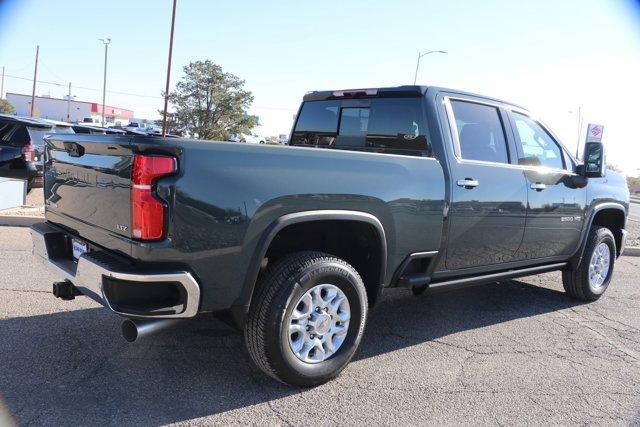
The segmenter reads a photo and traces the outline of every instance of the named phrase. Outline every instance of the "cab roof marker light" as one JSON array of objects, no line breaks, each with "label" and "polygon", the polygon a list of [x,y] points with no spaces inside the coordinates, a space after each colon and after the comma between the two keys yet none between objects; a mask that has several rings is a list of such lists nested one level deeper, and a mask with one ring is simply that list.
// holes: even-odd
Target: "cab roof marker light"
[{"label": "cab roof marker light", "polygon": [[353,89],[347,90],[333,91],[333,96],[336,97],[355,96],[359,95],[374,96],[378,94],[378,89],[369,88],[371,89]]}]

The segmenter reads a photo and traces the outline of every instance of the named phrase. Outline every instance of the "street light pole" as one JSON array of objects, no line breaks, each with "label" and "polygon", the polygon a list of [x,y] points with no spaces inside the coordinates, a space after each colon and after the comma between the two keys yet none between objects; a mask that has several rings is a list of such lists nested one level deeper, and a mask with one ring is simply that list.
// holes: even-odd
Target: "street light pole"
[{"label": "street light pole", "polygon": [[67,122],[70,122],[70,114],[71,96],[71,82],[69,82],[68,85],[68,90],[67,109]]},{"label": "street light pole", "polygon": [[415,85],[417,81],[417,77],[419,69],[420,63],[421,58],[429,54],[436,53],[438,53],[447,54],[448,52],[440,50],[433,50],[422,53],[419,53],[418,55],[415,73],[414,80],[414,85]]},{"label": "street light pole", "polygon": [[106,90],[106,86],[107,64],[108,46],[111,42],[111,38],[98,39],[103,42],[105,48],[104,59],[104,67],[103,88],[102,111],[102,127],[105,127],[105,112]]},{"label": "street light pole", "polygon": [[35,92],[36,88],[37,72],[38,67],[39,49],[39,45],[37,45],[35,61],[34,75],[33,82],[31,99],[31,103],[30,116],[33,117],[35,112]]},{"label": "street light pole", "polygon": [[582,105],[578,106],[577,112],[570,110],[569,113],[572,114],[577,114],[577,136],[576,155],[576,159],[579,159],[579,151],[581,143],[581,133],[583,124],[582,109]]},{"label": "street light pole", "polygon": [[579,157],[579,153],[581,134],[583,121],[582,114],[582,106],[578,106],[578,123],[577,138],[576,159],[580,158]]}]

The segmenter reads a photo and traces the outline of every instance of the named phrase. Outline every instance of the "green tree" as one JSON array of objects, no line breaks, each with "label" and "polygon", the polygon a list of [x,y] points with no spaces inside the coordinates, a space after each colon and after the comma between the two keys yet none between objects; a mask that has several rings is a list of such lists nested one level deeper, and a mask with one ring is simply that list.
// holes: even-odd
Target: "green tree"
[{"label": "green tree", "polygon": [[608,169],[617,172],[622,172],[622,169],[618,166],[616,164],[608,163],[606,165],[607,170]]},{"label": "green tree", "polygon": [[197,138],[203,139],[226,140],[230,134],[247,133],[258,124],[256,117],[248,115],[246,111],[253,101],[252,93],[244,89],[244,81],[232,74],[223,72],[221,67],[210,61],[194,61],[184,68],[184,77],[177,83],[174,91],[169,93],[169,101],[175,110],[170,115],[168,132],[186,131]]},{"label": "green tree", "polygon": [[632,177],[628,176],[627,179],[627,184],[629,189],[632,194],[636,194],[640,193],[640,177]]},{"label": "green tree", "polygon": [[0,99],[0,113],[9,114],[13,114],[15,110],[12,104],[11,104],[5,99]]}]

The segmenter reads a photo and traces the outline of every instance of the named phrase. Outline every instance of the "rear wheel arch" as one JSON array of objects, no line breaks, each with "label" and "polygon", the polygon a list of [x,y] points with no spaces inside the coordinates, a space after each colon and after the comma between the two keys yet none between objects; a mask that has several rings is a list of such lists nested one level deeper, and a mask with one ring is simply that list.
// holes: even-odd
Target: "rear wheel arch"
[{"label": "rear wheel arch", "polygon": [[[274,255],[276,259],[269,260],[269,265],[285,252],[277,253],[278,250],[283,250],[287,248],[287,243],[282,243],[282,237],[295,232],[308,233],[317,232],[317,238],[328,238],[325,232],[336,226],[340,227],[340,232],[353,227],[352,235],[360,236],[359,241],[352,241],[353,244],[362,243],[362,239],[371,244],[375,259],[364,260],[345,254],[344,250],[353,250],[353,246],[345,247],[343,251],[337,250],[327,250],[326,245],[319,245],[315,241],[306,246],[302,244],[289,248],[291,252],[305,250],[320,250],[343,259],[353,265],[365,281],[369,302],[373,305],[385,280],[387,265],[387,242],[384,227],[378,218],[368,213],[358,211],[336,210],[318,210],[301,212],[284,215],[273,222],[264,233],[256,248],[246,275],[241,304],[243,311],[242,318],[238,319],[238,312],[235,316],[238,323],[244,323],[244,318],[250,307],[257,281],[266,258],[270,255]],[[366,234],[359,235],[360,230],[366,230]]]}]

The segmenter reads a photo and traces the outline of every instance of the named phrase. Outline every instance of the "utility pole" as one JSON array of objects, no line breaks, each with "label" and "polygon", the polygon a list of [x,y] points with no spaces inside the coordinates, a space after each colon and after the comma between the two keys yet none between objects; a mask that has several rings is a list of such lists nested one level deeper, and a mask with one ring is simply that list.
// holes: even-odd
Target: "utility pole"
[{"label": "utility pole", "polygon": [[173,0],[173,6],[172,15],[170,36],[169,49],[167,70],[164,103],[163,117],[162,136],[166,136],[167,122],[167,117],[168,101],[170,82],[170,76],[172,57],[172,53],[174,33],[175,19],[177,0]]},{"label": "utility pole", "polygon": [[447,54],[448,52],[440,50],[433,50],[422,53],[419,52],[418,56],[417,61],[414,79],[414,85],[416,84],[419,67],[421,58],[429,54],[436,53],[438,53]]},{"label": "utility pole", "polygon": [[5,72],[5,68],[3,65],[2,70],[2,78],[0,88],[0,99],[3,99],[4,89],[4,80]]},{"label": "utility pole", "polygon": [[576,155],[576,159],[579,159],[579,154],[582,125],[583,121],[582,114],[582,106],[578,106],[578,123],[577,138]]},{"label": "utility pole", "polygon": [[69,82],[68,87],[68,91],[67,110],[67,122],[70,122],[70,118],[71,102],[71,82]]},{"label": "utility pole", "polygon": [[112,40],[109,38],[103,39],[98,39],[103,42],[105,48],[104,59],[104,69],[103,88],[102,111],[102,127],[105,127],[105,112],[106,90],[106,86],[107,64],[108,46]]},{"label": "utility pole", "polygon": [[37,70],[38,66],[39,50],[39,45],[37,45],[35,63],[34,74],[32,91],[31,104],[30,116],[32,117],[34,116],[35,104],[35,92],[36,88]]}]

